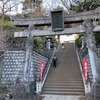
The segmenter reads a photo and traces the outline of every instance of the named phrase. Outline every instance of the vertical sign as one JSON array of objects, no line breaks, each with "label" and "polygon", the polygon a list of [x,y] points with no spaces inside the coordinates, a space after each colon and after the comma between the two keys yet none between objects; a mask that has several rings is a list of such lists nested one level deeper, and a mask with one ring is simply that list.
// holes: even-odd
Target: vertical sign
[{"label": "vertical sign", "polygon": [[87,82],[87,77],[88,65],[88,60],[83,60],[84,73],[85,82]]},{"label": "vertical sign", "polygon": [[43,74],[44,70],[44,66],[45,62],[41,62],[40,65],[40,82],[42,82]]},{"label": "vertical sign", "polygon": [[54,10],[56,11],[51,11],[51,22],[52,30],[55,31],[60,31],[64,29],[64,20],[63,11],[61,10]]}]

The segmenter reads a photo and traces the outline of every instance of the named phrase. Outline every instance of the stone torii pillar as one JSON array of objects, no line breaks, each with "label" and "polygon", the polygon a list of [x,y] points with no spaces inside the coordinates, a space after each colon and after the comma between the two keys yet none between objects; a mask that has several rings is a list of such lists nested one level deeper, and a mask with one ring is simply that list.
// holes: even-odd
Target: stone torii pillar
[{"label": "stone torii pillar", "polygon": [[92,71],[93,77],[93,83],[99,84],[98,83],[100,84],[100,65],[99,61],[98,56],[96,45],[95,38],[93,34],[94,26],[92,22],[90,21],[92,20],[86,20],[86,22],[85,20],[83,24],[85,28],[85,34],[84,34],[88,49],[90,61]]},{"label": "stone torii pillar", "polygon": [[51,45],[50,40],[51,39],[47,39],[47,44],[46,45],[47,49],[50,49],[50,43]]},{"label": "stone torii pillar", "polygon": [[29,25],[28,30],[29,34],[28,32],[26,47],[26,50],[25,61],[23,75],[23,81],[25,82],[26,90],[28,93],[29,91],[29,80],[30,74],[30,70],[32,59],[33,45],[33,39],[34,41],[33,36],[31,33],[32,29],[34,29],[34,25]]},{"label": "stone torii pillar", "polygon": [[83,34],[81,37],[82,41],[82,45],[81,49],[84,47],[85,41]]},{"label": "stone torii pillar", "polygon": [[33,46],[33,42],[34,38],[33,39],[34,34],[32,34],[32,29],[34,29],[34,25],[29,25],[27,35],[26,51],[25,56],[25,61],[23,65],[23,76],[22,81],[17,84],[15,84],[15,92],[13,96],[12,100],[26,100],[27,99],[28,100],[28,98],[31,100],[33,99],[34,95],[34,93],[33,95],[29,88],[31,84],[29,80],[30,76],[30,70],[32,59]]}]

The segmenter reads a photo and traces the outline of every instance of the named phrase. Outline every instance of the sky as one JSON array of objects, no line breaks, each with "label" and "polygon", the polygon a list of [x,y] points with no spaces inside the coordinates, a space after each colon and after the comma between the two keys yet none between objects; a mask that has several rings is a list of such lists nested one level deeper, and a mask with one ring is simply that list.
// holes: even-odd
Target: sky
[{"label": "sky", "polygon": [[[43,2],[43,6],[50,10],[50,6],[52,8],[54,8],[58,6],[58,0],[43,0],[44,4]],[[16,14],[18,11],[18,13],[22,13],[22,4],[21,4],[17,6],[16,7],[16,2],[22,1],[20,0],[13,0],[13,4],[15,4],[15,8],[14,11],[13,11],[8,14]],[[65,0],[68,1],[70,0]],[[23,1],[25,0],[21,0]]]},{"label": "sky", "polygon": [[58,0],[43,0],[43,6],[47,7],[48,10],[49,8],[49,10],[53,8],[57,7],[58,3]]},{"label": "sky", "polygon": [[55,3],[57,3],[57,0],[52,0],[53,5]]},{"label": "sky", "polygon": [[[16,14],[17,13],[22,13],[22,4],[18,2],[21,0],[12,0],[14,1],[10,2],[12,6],[13,4],[15,6],[12,10],[14,11],[8,12],[7,13],[7,14],[12,15]],[[17,4],[17,3],[19,3],[18,7]],[[9,5],[8,6],[9,8]]]}]

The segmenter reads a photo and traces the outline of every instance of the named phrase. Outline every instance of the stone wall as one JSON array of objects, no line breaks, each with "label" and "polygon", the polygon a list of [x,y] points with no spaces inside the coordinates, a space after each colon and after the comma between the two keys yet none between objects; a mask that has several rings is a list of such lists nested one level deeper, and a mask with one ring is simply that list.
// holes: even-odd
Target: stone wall
[{"label": "stone wall", "polygon": [[[93,82],[93,77],[91,67],[89,56],[89,54],[88,54],[82,59],[87,60],[88,60],[88,66],[89,64],[88,69],[88,78],[91,83]],[[99,61],[100,63],[100,47],[97,48],[98,52]]]},{"label": "stone wall", "polygon": [[87,60],[88,60],[88,79],[92,84],[93,80],[93,77],[91,67],[89,56],[89,54],[88,54],[82,59]]},{"label": "stone wall", "polygon": [[[25,59],[25,51],[6,51],[4,55],[3,66],[2,73],[1,82],[1,86],[7,86],[7,87],[11,85],[14,85],[15,81],[19,78],[22,79],[24,65]],[[45,62],[45,66],[46,68],[46,64],[48,60],[49,59],[41,55],[34,51],[33,50],[32,63],[31,61],[30,76],[30,80],[29,80],[30,82],[34,81],[34,76],[36,79],[36,81],[39,81],[40,77],[40,64],[43,60]]]}]

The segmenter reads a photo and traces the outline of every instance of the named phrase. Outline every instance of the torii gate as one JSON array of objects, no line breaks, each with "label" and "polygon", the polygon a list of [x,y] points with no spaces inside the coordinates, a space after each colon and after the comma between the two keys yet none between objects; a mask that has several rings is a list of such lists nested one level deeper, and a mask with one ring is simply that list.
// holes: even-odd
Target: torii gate
[{"label": "torii gate", "polygon": [[[28,31],[26,32],[20,32],[16,33],[15,31],[14,37],[25,37],[29,35],[30,36],[41,36],[52,35],[59,35],[63,34],[61,35],[68,34],[82,33],[86,33],[85,35],[87,38],[87,42],[86,40],[87,44],[89,53],[92,70],[93,76],[93,82],[95,83],[99,83],[100,85],[100,73],[99,62],[97,59],[96,61],[94,60],[99,58],[98,57],[95,51],[94,52],[94,48],[96,51],[96,47],[94,41],[95,41],[93,37],[93,31],[95,32],[100,31],[100,26],[94,26],[90,20],[86,20],[87,19],[90,19],[94,17],[93,16],[100,16],[99,14],[100,14],[99,10],[98,13],[96,13],[92,15],[90,13],[90,16],[91,16],[93,17],[87,17],[83,18],[87,21],[84,21],[84,25],[80,27],[68,28],[67,28],[61,32],[62,31],[58,32],[53,32],[50,30],[42,30],[38,31],[30,29],[30,24],[42,24],[45,23],[43,24],[48,24],[47,21],[48,23],[48,19],[45,19],[45,22],[41,22],[43,21],[42,18],[39,22],[39,23],[38,22],[34,20],[34,22],[30,22],[32,21],[32,19],[28,19],[28,20],[29,21],[25,22],[26,20],[21,18],[20,20],[16,19],[14,20],[14,24],[17,25],[29,25],[29,33]],[[30,48],[30,51],[28,47],[27,47],[28,48],[26,54],[26,56],[28,60],[30,57],[31,56],[27,56],[28,55],[32,53],[32,48]],[[30,37],[29,40],[27,40],[31,42],[28,42],[26,43],[29,43],[28,46],[31,47],[33,46],[33,42],[32,43],[33,39],[32,37],[31,37],[31,41],[30,40]],[[26,72],[28,71],[24,71],[24,79],[27,79],[29,75],[27,74],[30,74]],[[24,65],[26,66],[26,70],[29,70],[29,65]],[[77,19],[79,20],[77,21],[82,21],[83,19]],[[70,22],[75,21],[70,18],[71,19]],[[83,14],[82,13],[81,18],[82,18]],[[26,64],[30,62],[29,61],[27,62],[26,63]],[[28,32],[29,34],[26,33]],[[92,12],[91,10],[90,12]],[[76,15],[78,15],[77,13]],[[87,14],[88,16],[88,13]],[[24,22],[26,23],[23,23]]]},{"label": "torii gate", "polygon": [[[39,26],[47,25],[51,25],[51,17],[49,16],[35,17],[25,17],[11,16],[11,20],[15,21],[14,22],[14,25],[17,26],[29,26],[29,24],[34,24],[35,26],[38,25],[36,26],[40,25]],[[87,12],[74,13],[66,15],[64,15],[64,23],[82,22],[87,19],[100,18],[100,10],[98,7],[96,10],[86,11]]]}]

